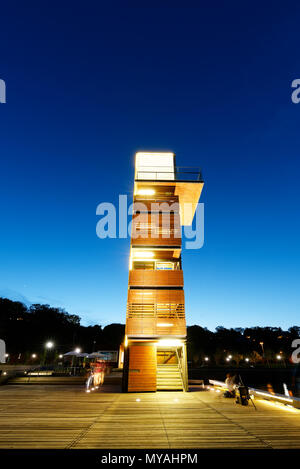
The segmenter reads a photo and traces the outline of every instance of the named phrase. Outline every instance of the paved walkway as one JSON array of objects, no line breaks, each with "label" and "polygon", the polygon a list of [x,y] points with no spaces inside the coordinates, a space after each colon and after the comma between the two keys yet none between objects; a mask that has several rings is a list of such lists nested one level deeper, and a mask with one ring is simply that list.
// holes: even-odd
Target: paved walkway
[{"label": "paved walkway", "polygon": [[300,448],[300,411],[288,411],[277,408],[263,401],[256,401],[257,412],[251,405],[244,407],[237,405],[231,399],[224,399],[221,395],[207,391],[142,393],[136,394],[121,394],[117,388],[104,386],[100,392],[86,393],[81,386],[29,385],[10,385],[0,387],[0,448],[155,448]]}]

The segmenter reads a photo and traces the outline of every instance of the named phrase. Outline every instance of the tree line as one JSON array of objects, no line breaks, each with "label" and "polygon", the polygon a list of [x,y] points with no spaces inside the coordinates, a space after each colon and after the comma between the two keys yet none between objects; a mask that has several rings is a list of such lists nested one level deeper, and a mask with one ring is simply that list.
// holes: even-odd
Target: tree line
[{"label": "tree line", "polygon": [[[125,324],[111,324],[104,327],[100,325],[88,326],[80,325],[81,318],[77,315],[73,315],[60,308],[52,307],[46,304],[34,304],[28,307],[22,303],[4,298],[0,298],[0,336],[6,343],[11,362],[17,361],[28,362],[32,361],[32,355],[40,355],[44,353],[47,341],[53,342],[56,355],[63,354],[78,347],[85,352],[91,352],[99,350],[117,350],[124,339],[125,329]],[[194,366],[213,365],[233,365],[240,366],[244,364],[272,362],[288,362],[292,352],[292,341],[300,337],[300,327],[294,326],[285,331],[278,327],[226,328],[219,326],[214,332],[197,325],[187,327],[187,339],[188,359]]]}]

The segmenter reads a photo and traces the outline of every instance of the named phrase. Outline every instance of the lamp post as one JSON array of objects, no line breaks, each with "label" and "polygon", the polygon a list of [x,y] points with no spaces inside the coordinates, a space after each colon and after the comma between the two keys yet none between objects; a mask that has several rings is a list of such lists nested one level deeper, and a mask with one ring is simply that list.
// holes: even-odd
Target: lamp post
[{"label": "lamp post", "polygon": [[44,361],[43,359],[44,363],[45,365],[47,355],[47,351],[52,349],[54,347],[54,343],[51,341],[47,341],[49,342],[46,342],[45,346]]},{"label": "lamp post", "polygon": [[[264,342],[260,342],[260,343],[262,350],[263,354],[263,358],[265,359],[265,355]],[[266,358],[267,364],[270,369],[270,365],[268,359],[268,358]]]},{"label": "lamp post", "polygon": [[[73,354],[72,360],[72,364],[73,372],[74,376],[76,373],[76,367],[74,365],[75,356]],[[81,348],[77,347],[76,347],[74,351],[76,354],[80,354],[81,350]]]}]

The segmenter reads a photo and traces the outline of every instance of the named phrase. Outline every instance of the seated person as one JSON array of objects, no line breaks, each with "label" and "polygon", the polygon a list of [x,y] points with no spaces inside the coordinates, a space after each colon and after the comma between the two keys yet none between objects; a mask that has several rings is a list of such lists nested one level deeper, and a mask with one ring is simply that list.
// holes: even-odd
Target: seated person
[{"label": "seated person", "polygon": [[235,386],[236,388],[235,379],[235,375],[230,374],[232,373],[227,373],[225,381],[226,387],[227,389],[224,394],[224,397],[230,397],[234,398],[235,396]]}]

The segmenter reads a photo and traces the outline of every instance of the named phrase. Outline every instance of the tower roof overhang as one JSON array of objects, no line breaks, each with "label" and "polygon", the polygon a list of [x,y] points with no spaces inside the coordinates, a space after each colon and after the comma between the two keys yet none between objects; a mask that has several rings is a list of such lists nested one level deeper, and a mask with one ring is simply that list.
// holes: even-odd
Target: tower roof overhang
[{"label": "tower roof overhang", "polygon": [[134,185],[134,195],[138,194],[140,191],[144,191],[151,188],[155,191],[155,187],[165,186],[174,187],[174,195],[178,196],[179,201],[181,224],[185,226],[186,225],[191,225],[194,217],[195,213],[201,194],[204,185],[204,181],[198,181],[158,180],[144,180],[136,179]]}]

